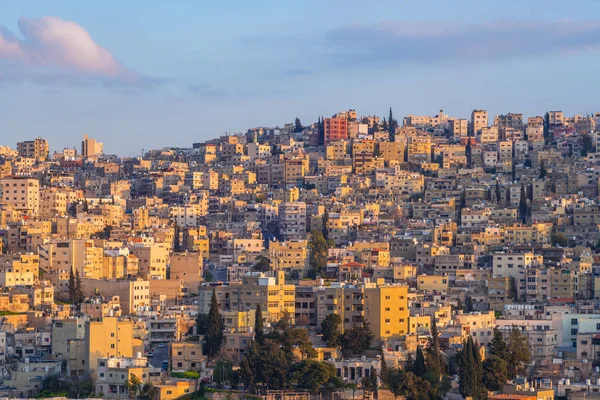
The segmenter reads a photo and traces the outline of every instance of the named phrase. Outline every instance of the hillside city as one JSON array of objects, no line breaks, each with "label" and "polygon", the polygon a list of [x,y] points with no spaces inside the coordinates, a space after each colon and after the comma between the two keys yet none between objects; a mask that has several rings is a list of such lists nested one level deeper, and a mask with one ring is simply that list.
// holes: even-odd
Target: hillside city
[{"label": "hillside city", "polygon": [[396,116],[391,108],[380,116],[361,116],[351,109],[310,123],[298,119],[281,127],[258,127],[181,147],[165,147],[133,157],[105,153],[101,139],[82,135],[81,147],[52,151],[44,137],[0,145],[0,397],[140,399],[270,399],[274,400],[335,399],[600,399],[600,150],[600,113],[569,116],[561,111],[542,111],[538,117],[512,113],[493,116],[485,110],[473,110],[467,119],[444,114]]}]

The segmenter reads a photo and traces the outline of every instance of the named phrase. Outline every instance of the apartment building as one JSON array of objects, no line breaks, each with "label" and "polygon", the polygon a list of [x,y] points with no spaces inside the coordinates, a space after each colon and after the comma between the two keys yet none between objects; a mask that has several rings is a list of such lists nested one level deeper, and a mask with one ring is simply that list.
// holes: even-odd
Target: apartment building
[{"label": "apartment building", "polygon": [[23,178],[2,178],[2,200],[0,204],[4,206],[10,207],[22,213],[22,214],[34,217],[38,215],[40,207],[40,184],[37,179]]}]

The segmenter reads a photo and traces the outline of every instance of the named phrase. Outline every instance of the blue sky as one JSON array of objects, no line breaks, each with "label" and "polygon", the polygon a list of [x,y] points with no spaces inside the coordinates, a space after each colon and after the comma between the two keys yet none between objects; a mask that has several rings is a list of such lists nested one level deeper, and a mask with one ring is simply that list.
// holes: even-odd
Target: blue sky
[{"label": "blue sky", "polygon": [[533,116],[550,109],[562,109],[568,114],[600,111],[596,98],[600,88],[596,71],[600,61],[600,3],[592,0],[569,3],[554,0],[498,1],[297,1],[162,2],[154,1],[55,2],[25,1],[3,3],[0,21],[0,143],[15,146],[17,141],[41,136],[49,138],[52,150],[78,145],[85,133],[105,142],[106,152],[133,155],[146,149],[172,145],[185,146],[223,134],[258,126],[282,125],[298,116],[304,123],[353,107],[361,114],[386,114],[390,105],[397,116],[412,114],[435,114],[440,108],[452,115],[467,117],[474,108],[487,108],[491,113],[518,112]]}]

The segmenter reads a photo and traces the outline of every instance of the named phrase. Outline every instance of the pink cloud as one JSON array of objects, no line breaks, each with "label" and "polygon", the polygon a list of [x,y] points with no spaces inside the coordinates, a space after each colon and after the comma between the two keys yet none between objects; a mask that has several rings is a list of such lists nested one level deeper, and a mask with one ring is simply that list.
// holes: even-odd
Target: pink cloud
[{"label": "pink cloud", "polygon": [[4,60],[33,67],[40,66],[59,67],[74,71],[121,80],[135,80],[135,74],[130,71],[117,61],[110,51],[96,43],[87,31],[79,24],[54,17],[28,18],[19,18],[18,27],[23,39],[18,39],[5,30],[0,30],[0,60]]}]

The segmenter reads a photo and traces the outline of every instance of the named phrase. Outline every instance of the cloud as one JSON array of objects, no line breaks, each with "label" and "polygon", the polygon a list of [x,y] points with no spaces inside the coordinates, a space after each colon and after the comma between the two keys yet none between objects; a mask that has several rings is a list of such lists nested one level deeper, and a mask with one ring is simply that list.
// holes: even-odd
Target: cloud
[{"label": "cloud", "polygon": [[71,80],[65,74],[75,72],[79,75],[100,78],[106,81],[117,81],[136,84],[139,79],[137,75],[119,63],[110,51],[96,43],[87,31],[79,24],[54,17],[28,18],[19,18],[18,27],[22,38],[18,38],[5,28],[0,26],[0,61],[13,70],[9,75],[15,71],[25,72],[16,75],[41,74],[31,79],[45,79]]},{"label": "cloud", "polygon": [[372,65],[376,64],[391,65],[406,63],[423,64],[433,64],[442,61],[463,62],[500,60],[562,54],[572,54],[598,50],[600,46],[600,21],[497,21],[474,24],[461,24],[442,21],[426,22],[387,21],[372,25],[352,25],[329,31],[325,37],[325,44],[331,61],[336,65]]}]

